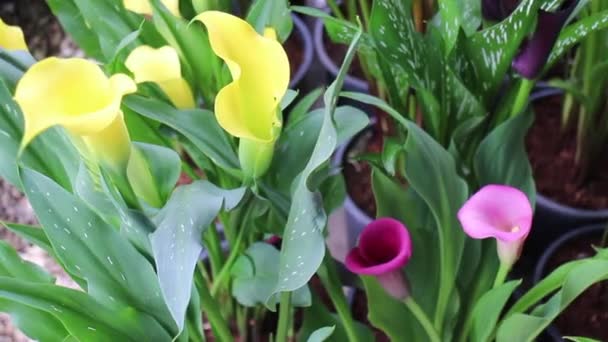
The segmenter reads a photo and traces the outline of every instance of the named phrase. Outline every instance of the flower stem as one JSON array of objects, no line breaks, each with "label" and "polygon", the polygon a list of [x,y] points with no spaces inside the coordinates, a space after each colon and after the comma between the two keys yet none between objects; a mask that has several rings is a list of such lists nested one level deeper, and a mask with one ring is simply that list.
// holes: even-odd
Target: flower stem
[{"label": "flower stem", "polygon": [[[201,277],[197,279],[196,283],[200,298],[202,307],[203,307],[208,320],[212,327],[215,334],[216,334],[219,341],[232,341],[233,339],[232,335],[228,327],[228,325],[221,313],[217,301],[213,298],[209,292],[209,290]],[[204,267],[199,263],[198,268]]]},{"label": "flower stem", "polygon": [[214,297],[223,284],[225,279],[229,274],[231,268],[233,264],[237,257],[241,252],[240,248],[243,241],[244,233],[245,229],[241,228],[234,246],[230,246],[232,247],[228,258],[222,267],[218,274],[214,280],[211,290],[211,293]]},{"label": "flower stem", "polygon": [[433,325],[427,316],[422,309],[410,295],[404,301],[404,303],[411,312],[415,317],[423,328],[429,337],[429,341],[434,342],[442,342],[438,334]]},{"label": "flower stem", "polygon": [[279,317],[277,329],[275,341],[278,342],[287,342],[287,337],[289,322],[291,314],[291,292],[282,292],[280,295]]},{"label": "flower stem", "polygon": [[492,287],[493,289],[503,284],[511,268],[511,265],[508,265],[504,263],[501,263]]},{"label": "flower stem", "polygon": [[526,107],[531,92],[535,84],[535,80],[522,79],[522,83],[521,83],[519,88],[515,99],[513,105],[511,112],[511,117],[514,117],[520,113]]},{"label": "flower stem", "polygon": [[340,280],[338,279],[336,270],[335,270],[333,258],[326,251],[326,256],[322,264],[317,273],[329,295],[341,321],[347,336],[349,342],[358,342],[359,338],[355,329],[354,321],[349,307],[344,294],[342,290]]}]

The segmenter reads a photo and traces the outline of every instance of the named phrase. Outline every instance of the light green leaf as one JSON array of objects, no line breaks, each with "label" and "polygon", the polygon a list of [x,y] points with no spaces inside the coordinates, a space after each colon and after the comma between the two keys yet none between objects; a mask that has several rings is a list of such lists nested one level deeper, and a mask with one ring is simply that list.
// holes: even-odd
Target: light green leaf
[{"label": "light green leaf", "polygon": [[329,326],[331,327],[326,327],[320,328],[315,331],[311,334],[307,340],[307,342],[322,342],[327,340],[333,333],[335,329],[335,326]]},{"label": "light green leaf", "polygon": [[[278,295],[274,300],[267,303],[267,299],[271,296],[278,278],[278,265],[276,261],[279,257],[279,252],[276,248],[269,244],[261,242],[257,242],[250,246],[235,262],[231,270],[232,280],[232,294],[241,305],[253,307],[259,304],[266,304],[273,309],[278,303]],[[305,285],[292,293],[292,305],[299,307],[311,305],[311,295],[307,285]],[[298,265],[293,265],[294,270],[298,268]]]},{"label": "light green leaf", "polygon": [[567,340],[575,342],[602,342],[600,341],[595,339],[583,337],[568,336],[564,336],[564,339]]},{"label": "light green leaf", "polygon": [[[304,170],[294,184],[293,196],[286,226],[282,237],[283,243],[279,260],[279,276],[274,293],[293,291],[303,286],[314,274],[323,260],[325,249],[323,231],[327,222],[327,215],[323,209],[323,203],[316,189],[309,187],[309,180],[315,171],[329,160],[337,145],[338,135],[332,119],[337,103],[338,95],[343,84],[346,73],[353,59],[357,45],[361,36],[361,30],[352,42],[336,80],[331,84],[324,95],[325,109],[324,118],[317,141]],[[298,265],[303,262],[302,266],[295,270],[290,265]]]},{"label": "light green leaf", "polygon": [[259,34],[263,34],[265,28],[272,27],[275,31],[280,42],[286,41],[290,34],[293,28],[293,21],[288,6],[288,2],[284,0],[266,1],[268,0],[255,0],[250,6],[249,12],[247,16],[247,20],[256,30]]},{"label": "light green leaf", "polygon": [[41,248],[52,255],[53,251],[49,241],[43,229],[39,227],[18,224],[14,223],[0,222],[0,224],[27,241]]},{"label": "light green leaf", "polygon": [[193,280],[193,273],[203,247],[201,243],[201,237],[203,232],[215,219],[222,207],[228,211],[237,206],[245,192],[244,188],[229,190],[221,189],[206,181],[199,181],[185,186],[181,186],[176,189],[165,206],[154,218],[157,229],[150,237],[161,290],[172,316],[180,331],[183,329],[186,311],[190,299]]},{"label": "light green leaf", "polygon": [[98,301],[104,303],[126,303],[154,317],[167,327],[174,327],[169,311],[162,299],[159,284],[152,265],[112,226],[108,224],[82,201],[58,186],[48,178],[30,169],[22,169],[22,180],[27,195],[49,239],[58,258],[69,273],[86,280],[87,292]]},{"label": "light green leaf", "polygon": [[501,313],[505,305],[515,289],[521,284],[521,280],[517,281],[512,281],[502,284],[502,285],[487,292],[477,301],[472,313],[472,324],[471,337],[472,341],[476,341],[481,342],[490,340],[498,322]]},{"label": "light green leaf", "polygon": [[37,265],[22,259],[13,248],[6,241],[0,241],[0,276],[14,278],[32,282],[47,283],[54,283],[54,278]]},{"label": "light green leaf", "polygon": [[70,335],[62,323],[50,313],[20,303],[5,299],[0,299],[0,311],[11,315],[11,322],[30,338],[43,342],[63,341],[70,336]]}]

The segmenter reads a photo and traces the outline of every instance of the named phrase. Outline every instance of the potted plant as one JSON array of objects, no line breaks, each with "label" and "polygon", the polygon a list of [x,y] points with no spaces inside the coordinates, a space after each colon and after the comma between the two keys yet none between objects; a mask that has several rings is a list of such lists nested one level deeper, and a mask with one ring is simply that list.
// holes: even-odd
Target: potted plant
[{"label": "potted plant", "polygon": [[[548,83],[563,90],[566,94],[541,103],[545,108],[538,108],[537,120],[528,139],[528,146],[541,197],[539,195],[537,223],[543,230],[543,236],[548,241],[578,226],[608,221],[608,200],[602,190],[605,183],[601,170],[601,164],[606,155],[604,147],[607,134],[604,128],[607,109],[604,99],[603,86],[606,82],[601,71],[606,55],[606,31],[602,30],[588,35],[575,51],[564,79],[554,79]],[[590,20],[606,15],[608,8],[605,4],[594,3],[586,6],[580,13],[580,20]],[[550,125],[560,133],[540,138],[541,132],[545,132]]]}]

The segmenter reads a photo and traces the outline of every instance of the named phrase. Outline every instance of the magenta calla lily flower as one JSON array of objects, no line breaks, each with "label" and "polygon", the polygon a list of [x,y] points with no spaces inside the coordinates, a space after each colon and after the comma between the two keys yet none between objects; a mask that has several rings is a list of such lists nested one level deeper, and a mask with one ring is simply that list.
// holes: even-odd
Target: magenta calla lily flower
[{"label": "magenta calla lily flower", "polygon": [[520,51],[512,63],[512,67],[522,76],[529,79],[533,79],[537,77],[543,69],[558,38],[563,27],[578,4],[579,0],[568,0],[562,4],[561,8],[554,12],[549,12],[542,10],[539,13],[536,30],[528,41],[524,42]]},{"label": "magenta calla lily flower", "polygon": [[531,229],[533,213],[533,209],[527,196],[521,191],[513,187],[502,185],[487,185],[482,188],[467,201],[458,212],[458,218],[466,234],[475,239],[495,238],[497,242],[498,252],[501,262],[512,265],[519,256],[521,248]]},{"label": "magenta calla lily flower", "polygon": [[401,269],[405,266],[411,257],[412,251],[412,245],[410,235],[406,227],[400,222],[391,218],[380,218],[367,225],[360,235],[358,245],[350,251],[345,260],[346,267],[355,274],[375,276],[391,296],[400,299],[404,299],[409,295],[406,281]]},{"label": "magenta calla lily flower", "polygon": [[499,22],[507,18],[517,7],[521,0],[483,0],[481,6],[482,13],[483,17],[487,20],[495,21]]}]

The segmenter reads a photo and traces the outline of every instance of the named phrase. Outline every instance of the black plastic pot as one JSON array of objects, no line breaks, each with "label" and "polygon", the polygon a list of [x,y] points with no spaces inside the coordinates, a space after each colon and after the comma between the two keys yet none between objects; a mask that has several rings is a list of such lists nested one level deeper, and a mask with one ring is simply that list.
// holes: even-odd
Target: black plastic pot
[{"label": "black plastic pot", "polygon": [[[545,250],[546,246],[563,235],[579,227],[589,225],[608,222],[608,210],[588,210],[571,207],[557,202],[544,196],[539,193],[537,197],[533,226],[528,242],[529,245],[534,245],[534,249],[540,251]],[[531,97],[531,102],[545,97],[563,94],[561,90],[545,86],[541,84]]]},{"label": "black plastic pot", "polygon": [[293,75],[292,75],[289,87],[293,89],[298,89],[303,87],[302,82],[309,71],[312,64],[314,53],[314,47],[311,34],[307,26],[301,18],[297,14],[292,14],[294,29],[293,34],[297,35],[302,45],[301,44],[303,58],[301,63]]},{"label": "black plastic pot", "polygon": [[[548,274],[548,264],[553,256],[558,250],[572,241],[589,236],[596,236],[601,237],[605,228],[603,225],[590,225],[592,226],[579,227],[566,233],[549,245],[549,246],[542,254],[534,270],[534,283],[536,284]],[[560,342],[565,341],[562,337],[563,336],[559,331],[555,325],[550,325],[546,331],[546,335],[550,341]]]},{"label": "black plastic pot", "polygon": [[[323,21],[321,19],[317,19],[314,23],[313,28],[314,47],[319,61],[327,72],[331,82],[335,79],[339,71],[340,66],[335,63],[330,57],[325,45],[325,33]],[[344,82],[343,90],[348,91],[354,91],[367,93],[369,90],[369,85],[367,81],[351,75],[346,75]]]}]

